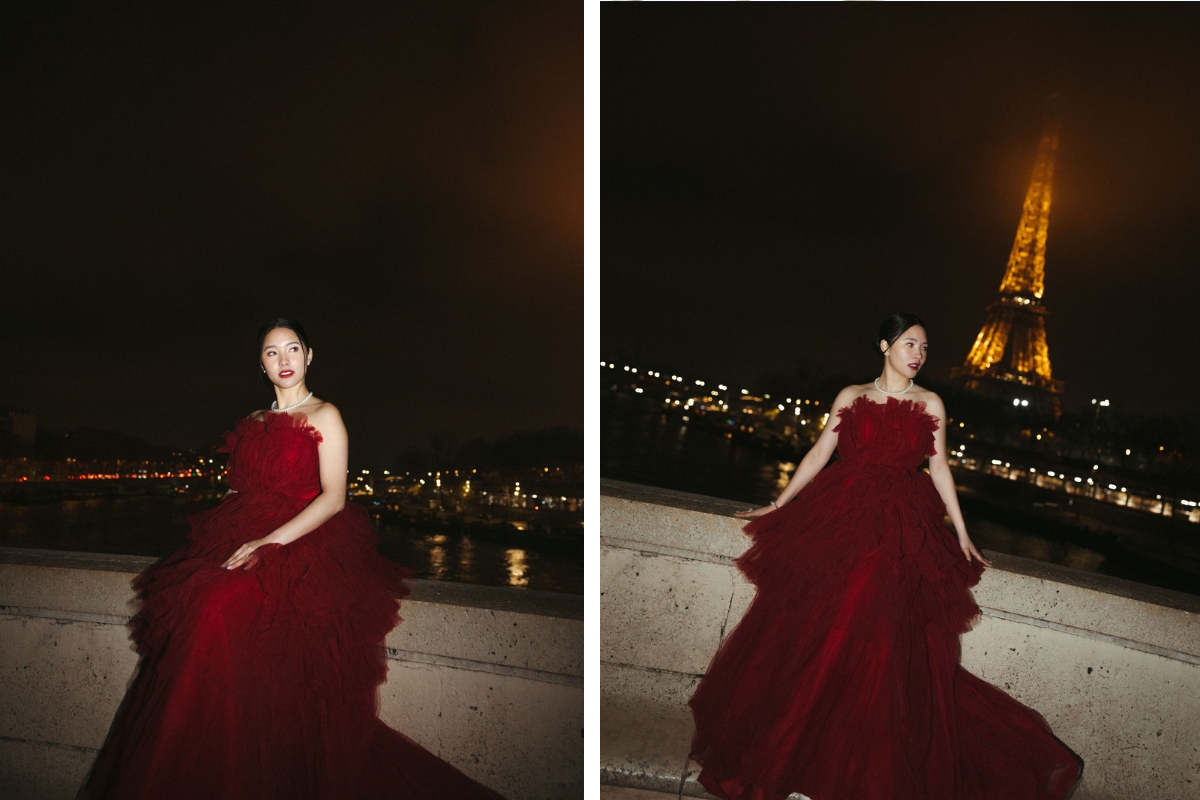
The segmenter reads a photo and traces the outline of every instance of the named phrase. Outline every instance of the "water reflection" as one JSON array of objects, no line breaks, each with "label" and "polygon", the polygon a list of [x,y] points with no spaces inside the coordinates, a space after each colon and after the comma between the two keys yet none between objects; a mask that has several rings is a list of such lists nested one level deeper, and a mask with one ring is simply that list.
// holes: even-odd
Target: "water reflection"
[{"label": "water reflection", "polygon": [[377,521],[382,537],[380,550],[383,554],[414,569],[418,576],[494,586],[518,586],[533,589],[581,594],[583,590],[583,536],[557,538],[515,531],[477,532],[451,529],[435,534],[418,531],[405,523],[386,519]]},{"label": "water reflection", "polygon": [[789,461],[775,462],[774,468],[777,472],[777,476],[774,485],[777,490],[782,491],[790,481],[797,465]]},{"label": "water reflection", "polygon": [[[521,586],[536,590],[583,594],[583,535],[553,535],[517,531],[498,524],[494,530],[472,532],[448,526],[435,532],[387,518],[374,520],[381,535],[380,550],[386,557],[412,568],[418,577],[495,586]],[[187,540],[188,517],[215,505],[216,501],[149,496],[134,496],[26,504],[0,502],[0,546],[163,557],[175,551]]]},{"label": "water reflection", "polygon": [[509,585],[516,587],[524,587],[528,585],[528,579],[525,575],[527,569],[526,554],[525,550],[515,549],[507,549],[506,553],[509,578]]},{"label": "water reflection", "polygon": [[424,542],[428,550],[428,567],[429,577],[436,579],[445,579],[447,572],[447,556],[446,549],[442,546],[446,541],[446,536],[441,533],[424,537]]},{"label": "water reflection", "polygon": [[463,536],[460,544],[458,561],[459,567],[459,580],[464,582],[473,583],[477,582],[475,567],[475,546],[472,540],[469,536]]}]

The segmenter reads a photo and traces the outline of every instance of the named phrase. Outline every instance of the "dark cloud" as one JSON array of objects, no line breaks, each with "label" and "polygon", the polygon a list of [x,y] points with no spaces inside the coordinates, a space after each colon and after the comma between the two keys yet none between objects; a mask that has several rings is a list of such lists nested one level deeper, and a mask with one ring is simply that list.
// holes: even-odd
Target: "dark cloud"
[{"label": "dark cloud", "polygon": [[1200,388],[1191,320],[1200,284],[1200,151],[1200,60],[1191,40],[1198,16],[1189,6],[943,4],[931,6],[741,4],[680,9],[616,5],[603,8],[602,123],[603,267],[602,350],[645,363],[745,381],[808,359],[832,371],[866,374],[878,366],[865,344],[881,318],[897,308],[918,312],[931,323],[934,348],[930,369],[939,379],[964,358],[1001,280],[1035,157],[1047,96],[1062,93],[1064,110],[1047,257],[1046,297],[1050,350],[1056,376],[1066,379],[1069,405],[1100,394],[1145,411],[1189,411]]},{"label": "dark cloud", "polygon": [[4,274],[0,339],[0,404],[24,406],[50,425],[114,427],[157,441],[194,446],[218,440],[221,428],[264,401],[254,378],[253,334],[261,320],[284,312],[305,320],[316,351],[312,388],[340,405],[352,431],[352,458],[385,460],[438,430],[455,430],[462,439],[497,438],[520,430],[582,424],[582,13],[575,7],[449,2],[430,6],[383,4],[330,7],[161,6],[119,11],[96,6],[29,5],[3,29],[4,121],[0,133],[0,260]]}]

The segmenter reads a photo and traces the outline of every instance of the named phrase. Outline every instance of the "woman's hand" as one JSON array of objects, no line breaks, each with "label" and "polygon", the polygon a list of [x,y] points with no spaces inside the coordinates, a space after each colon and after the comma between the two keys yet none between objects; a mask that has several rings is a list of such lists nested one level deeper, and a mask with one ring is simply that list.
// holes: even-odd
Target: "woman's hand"
[{"label": "woman's hand", "polygon": [[736,512],[734,517],[745,519],[759,517],[776,510],[776,506],[769,505],[750,510]]},{"label": "woman's hand", "polygon": [[958,537],[959,544],[965,556],[969,562],[973,558],[986,566],[990,567],[991,563],[982,557],[980,553],[975,547],[969,538],[965,533]]},{"label": "woman's hand", "polygon": [[257,549],[265,545],[271,543],[263,539],[258,539],[247,542],[237,549],[234,554],[221,566],[226,569],[235,569],[243,566],[247,564]]}]

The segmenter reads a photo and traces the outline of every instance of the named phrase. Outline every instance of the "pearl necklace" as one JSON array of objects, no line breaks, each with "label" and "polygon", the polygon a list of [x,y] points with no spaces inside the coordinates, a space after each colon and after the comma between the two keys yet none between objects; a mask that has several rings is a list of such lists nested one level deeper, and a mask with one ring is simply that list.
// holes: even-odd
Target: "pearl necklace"
[{"label": "pearl necklace", "polygon": [[289,411],[301,405],[313,396],[313,392],[310,391],[306,397],[297,403],[284,408],[277,408],[277,401],[272,402],[270,410],[275,413],[280,413]]},{"label": "pearl necklace", "polygon": [[914,384],[914,382],[911,378],[909,385],[903,390],[895,392],[891,392],[882,389],[879,385],[878,378],[874,380],[874,385],[877,390],[886,395],[893,396],[908,392]]}]

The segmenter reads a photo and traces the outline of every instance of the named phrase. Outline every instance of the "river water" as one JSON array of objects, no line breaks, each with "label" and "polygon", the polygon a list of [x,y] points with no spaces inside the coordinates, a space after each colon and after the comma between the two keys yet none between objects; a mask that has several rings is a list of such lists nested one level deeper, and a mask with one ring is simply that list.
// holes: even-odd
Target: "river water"
[{"label": "river water", "polygon": [[[380,553],[415,570],[419,578],[579,594],[583,592],[583,535],[573,538],[492,529],[479,531],[450,527],[427,530],[393,519],[376,517],[375,524],[381,535]],[[143,495],[28,503],[0,502],[0,546],[162,557],[184,544],[189,528],[187,518],[217,504],[215,499]]]}]

